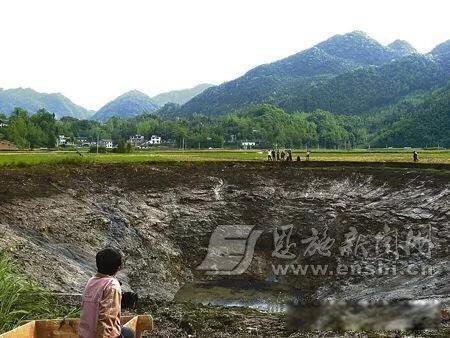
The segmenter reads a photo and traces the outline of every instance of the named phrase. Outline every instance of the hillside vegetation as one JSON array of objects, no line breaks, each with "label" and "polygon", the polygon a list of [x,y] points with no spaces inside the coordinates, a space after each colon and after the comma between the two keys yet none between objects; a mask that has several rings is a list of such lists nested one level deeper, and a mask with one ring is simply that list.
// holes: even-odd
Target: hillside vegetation
[{"label": "hillside vegetation", "polygon": [[93,112],[73,103],[71,100],[59,93],[51,94],[41,93],[29,88],[17,88],[4,90],[0,89],[0,113],[9,114],[17,107],[22,108],[34,113],[43,108],[55,114],[55,116],[59,118],[64,116],[68,116],[81,119],[89,118],[93,113]]},{"label": "hillside vegetation", "polygon": [[8,126],[0,129],[0,135],[23,149],[42,147],[54,148],[57,135],[62,134],[73,138],[83,137],[93,141],[98,137],[111,139],[116,143],[122,143],[134,134],[141,134],[148,139],[152,135],[160,135],[167,145],[174,147],[201,148],[221,148],[226,147],[239,148],[244,140],[255,140],[260,148],[281,147],[300,148],[307,147],[341,149],[380,147],[450,147],[450,85],[439,89],[411,96],[396,103],[360,116],[335,114],[319,109],[309,112],[288,113],[282,109],[268,104],[257,105],[237,113],[232,113],[221,116],[194,115],[190,117],[175,118],[144,114],[129,119],[111,118],[105,123],[71,118],[55,119],[54,115],[42,110],[37,114],[31,116],[24,110],[16,109],[8,120]]},{"label": "hillside vegetation", "polygon": [[289,112],[322,109],[335,113],[350,114],[361,114],[397,101],[419,90],[429,90],[443,85],[450,80],[450,43],[444,43],[437,47],[428,55],[417,54],[416,50],[406,42],[398,40],[387,46],[382,45],[362,32],[355,31],[344,35],[337,35],[311,48],[281,60],[254,68],[241,77],[206,90],[175,111],[169,111],[173,115],[190,115],[196,113],[212,115],[224,114],[257,104],[268,103],[278,106]]},{"label": "hillside vegetation", "polygon": [[133,117],[146,112],[152,112],[156,110],[158,106],[149,96],[141,92],[136,90],[132,90],[118,97],[114,100],[108,103],[97,111],[92,117],[93,120],[106,121],[109,117],[119,116],[123,118]]},{"label": "hillside vegetation", "polygon": [[165,104],[172,103],[181,105],[185,103],[197,95],[201,93],[206,89],[214,85],[210,84],[200,84],[192,88],[179,90],[175,90],[159,94],[153,97],[152,98],[153,102],[160,106],[164,106]]}]

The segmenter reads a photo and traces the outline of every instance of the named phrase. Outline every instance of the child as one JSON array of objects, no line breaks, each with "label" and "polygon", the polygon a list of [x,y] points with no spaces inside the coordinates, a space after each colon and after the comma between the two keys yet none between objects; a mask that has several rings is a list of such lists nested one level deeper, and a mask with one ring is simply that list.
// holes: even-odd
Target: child
[{"label": "child", "polygon": [[81,317],[79,327],[79,338],[130,338],[134,337],[133,331],[127,328],[123,328],[120,323],[122,293],[119,281],[114,277],[120,269],[122,264],[122,255],[116,250],[109,247],[98,252],[96,256],[97,274],[89,279],[85,287],[82,300],[82,306]]}]

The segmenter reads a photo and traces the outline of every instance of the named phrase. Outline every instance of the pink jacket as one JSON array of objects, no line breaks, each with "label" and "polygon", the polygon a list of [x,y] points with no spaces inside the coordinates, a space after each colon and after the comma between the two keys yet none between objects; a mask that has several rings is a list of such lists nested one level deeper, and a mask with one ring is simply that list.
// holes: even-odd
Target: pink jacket
[{"label": "pink jacket", "polygon": [[120,324],[121,306],[121,286],[116,278],[98,273],[94,277],[90,278],[85,287],[82,300],[82,308],[80,322],[78,330],[78,334],[79,338],[116,338],[120,336],[121,328]]}]

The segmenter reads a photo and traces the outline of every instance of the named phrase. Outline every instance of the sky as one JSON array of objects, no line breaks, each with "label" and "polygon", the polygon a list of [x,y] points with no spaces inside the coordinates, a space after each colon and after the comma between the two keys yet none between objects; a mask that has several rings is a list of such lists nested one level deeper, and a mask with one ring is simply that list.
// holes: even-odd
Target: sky
[{"label": "sky", "polygon": [[383,44],[387,44],[398,38],[406,40],[421,52],[429,52],[435,45],[450,39],[450,2],[446,0],[378,0],[374,1],[354,0],[175,0],[0,0],[0,88],[30,87],[41,92],[60,92],[78,104],[96,110],[109,101],[129,90],[138,89],[152,96],[161,92],[192,87],[200,83],[218,84],[236,78],[255,66],[277,60],[310,47],[336,34],[342,34],[355,30],[362,30]]}]

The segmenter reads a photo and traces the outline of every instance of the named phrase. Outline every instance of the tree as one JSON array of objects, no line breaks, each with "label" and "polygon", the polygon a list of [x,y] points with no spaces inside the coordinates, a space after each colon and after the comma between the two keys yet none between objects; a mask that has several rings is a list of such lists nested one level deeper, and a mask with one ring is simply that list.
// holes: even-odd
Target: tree
[{"label": "tree", "polygon": [[21,149],[30,148],[29,133],[29,127],[28,129],[29,119],[28,112],[20,108],[15,108],[10,117],[9,122],[7,129],[7,133],[9,140],[13,142],[17,147]]}]

